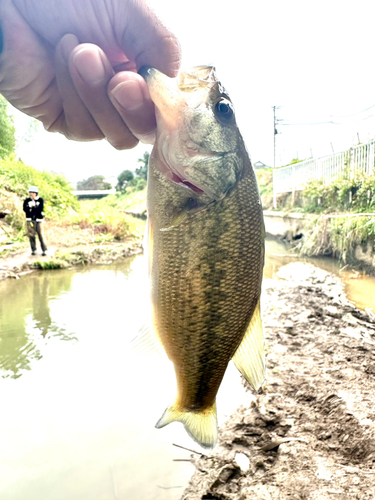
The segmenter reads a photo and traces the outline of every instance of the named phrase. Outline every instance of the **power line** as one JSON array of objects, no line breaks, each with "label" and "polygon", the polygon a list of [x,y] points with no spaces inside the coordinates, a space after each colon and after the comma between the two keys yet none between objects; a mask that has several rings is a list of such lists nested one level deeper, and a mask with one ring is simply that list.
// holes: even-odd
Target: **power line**
[{"label": "power line", "polygon": [[341,115],[336,118],[342,118],[347,117],[354,116],[358,114],[361,114],[375,107],[375,104],[369,107],[364,110],[351,114],[345,115]]},{"label": "power line", "polygon": [[373,114],[359,120],[354,121],[340,122],[336,122],[331,120],[318,122],[293,123],[289,123],[282,119],[278,121],[279,124],[283,126],[310,126],[326,124],[339,125],[349,125],[359,123],[363,121],[365,121],[375,116],[375,114]]},{"label": "power line", "polygon": [[375,104],[361,111],[352,114],[335,116],[330,114],[330,120],[325,120],[314,122],[290,122],[286,119],[279,119],[275,120],[275,126],[277,122],[282,126],[309,126],[329,124],[334,125],[348,125],[362,122],[367,120],[371,118],[375,115],[374,113],[370,115],[355,121],[351,120],[347,121],[338,121],[342,118],[351,117],[359,115],[369,111],[374,108],[375,108]]}]

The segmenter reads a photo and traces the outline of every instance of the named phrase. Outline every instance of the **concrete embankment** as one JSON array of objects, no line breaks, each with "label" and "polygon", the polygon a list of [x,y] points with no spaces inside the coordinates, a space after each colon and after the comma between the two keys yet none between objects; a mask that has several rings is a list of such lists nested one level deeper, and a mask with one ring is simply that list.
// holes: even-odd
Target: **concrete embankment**
[{"label": "concrete embankment", "polygon": [[[267,234],[291,242],[308,236],[314,225],[314,221],[318,222],[318,216],[314,214],[287,213],[272,211],[264,211],[265,228]],[[353,246],[349,249],[344,257],[345,262],[363,269],[372,274],[375,274],[375,237],[373,236]],[[328,217],[326,219],[328,225],[332,219]]]},{"label": "concrete embankment", "polygon": [[288,213],[272,211],[263,211],[266,233],[270,235],[284,239],[290,242],[294,240],[299,239],[303,236],[306,231],[308,225],[315,216],[309,214],[293,213]]}]

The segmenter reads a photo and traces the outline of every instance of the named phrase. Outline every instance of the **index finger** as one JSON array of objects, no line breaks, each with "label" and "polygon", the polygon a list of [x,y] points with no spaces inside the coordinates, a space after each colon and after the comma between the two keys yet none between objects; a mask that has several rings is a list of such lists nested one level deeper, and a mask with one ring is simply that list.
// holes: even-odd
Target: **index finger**
[{"label": "index finger", "polygon": [[117,38],[124,52],[130,60],[135,61],[138,70],[143,66],[149,66],[154,67],[169,76],[174,77],[178,72],[181,62],[181,49],[178,41],[171,31],[166,28],[151,9],[146,5],[145,1],[140,1],[136,2],[120,2],[119,9],[120,11],[115,20],[128,19],[127,25],[116,23],[115,28]]}]

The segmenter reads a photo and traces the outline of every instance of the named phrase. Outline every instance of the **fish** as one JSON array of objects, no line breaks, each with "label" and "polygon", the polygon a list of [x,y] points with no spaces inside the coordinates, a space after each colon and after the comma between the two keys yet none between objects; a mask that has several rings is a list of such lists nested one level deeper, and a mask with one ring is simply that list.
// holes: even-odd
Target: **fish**
[{"label": "fish", "polygon": [[226,370],[231,359],[254,390],[258,390],[265,380],[265,353],[260,308],[260,301],[264,259],[264,241],[265,237],[262,207],[255,174],[245,144],[237,126],[233,104],[227,92],[219,80],[214,66],[197,66],[179,73],[176,78],[170,78],[153,67],[141,68],[140,73],[146,81],[155,108],[157,128],[156,139],[149,161],[147,196],[147,247],[152,317],[145,334],[154,336],[174,365],[177,387],[176,399],[165,411],[155,426],[161,428],[174,421],[181,422],[190,436],[204,448],[212,448],[216,445],[218,436],[216,396]]}]

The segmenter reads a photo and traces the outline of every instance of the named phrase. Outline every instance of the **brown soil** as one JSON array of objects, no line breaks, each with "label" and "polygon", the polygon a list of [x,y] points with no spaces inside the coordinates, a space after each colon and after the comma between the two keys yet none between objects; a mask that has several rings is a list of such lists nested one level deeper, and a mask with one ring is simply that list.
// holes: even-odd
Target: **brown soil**
[{"label": "brown soil", "polygon": [[211,454],[192,457],[197,469],[182,497],[183,500],[224,500],[345,499],[375,500],[375,418],[374,397],[375,375],[375,317],[357,309],[346,298],[338,278],[309,264],[292,263],[280,269],[278,280],[266,280],[265,289],[264,325],[268,348],[268,370],[266,384],[250,408],[241,407],[226,423],[219,433],[219,444]]},{"label": "brown soil", "polygon": [[128,257],[142,252],[142,240],[138,237],[126,237],[122,241],[106,242],[100,243],[100,236],[107,231],[100,225],[75,225],[48,221],[43,228],[46,243],[48,247],[47,256],[42,256],[39,242],[37,239],[37,254],[32,257],[28,241],[17,245],[17,249],[13,250],[12,245],[0,247],[0,249],[6,249],[10,253],[5,257],[0,258],[0,280],[8,278],[17,278],[33,270],[36,262],[54,259],[59,259],[59,255],[69,252],[69,256],[65,258],[67,265],[92,264],[107,264],[119,259]]}]

